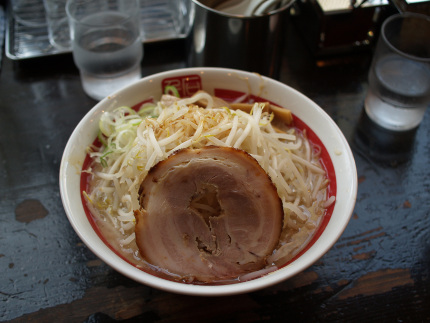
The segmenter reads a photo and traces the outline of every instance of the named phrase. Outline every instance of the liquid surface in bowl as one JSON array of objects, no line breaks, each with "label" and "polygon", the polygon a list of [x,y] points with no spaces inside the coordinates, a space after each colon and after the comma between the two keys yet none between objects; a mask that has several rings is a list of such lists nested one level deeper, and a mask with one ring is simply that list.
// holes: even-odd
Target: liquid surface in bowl
[{"label": "liquid surface in bowl", "polygon": [[[273,165],[264,165],[262,154],[255,151],[243,140],[244,144],[237,148],[247,150],[252,155],[256,157],[271,177],[278,189],[284,208],[283,228],[279,241],[272,254],[268,255],[260,271],[249,272],[245,271],[241,274],[233,277],[215,277],[205,283],[228,283],[248,280],[284,265],[297,257],[316,240],[320,231],[328,223],[331,207],[325,208],[333,201],[327,197],[335,195],[335,185],[333,167],[325,149],[314,134],[299,119],[295,118],[293,127],[277,124],[279,128],[283,129],[287,139],[282,140],[289,145],[288,152]],[[84,169],[82,180],[82,189],[87,195],[86,201],[91,214],[92,223],[109,246],[123,257],[133,264],[157,275],[180,281],[196,283],[203,283],[195,278],[195,274],[186,275],[173,272],[149,263],[142,259],[133,236],[134,230],[134,222],[127,217],[127,199],[118,201],[121,211],[112,221],[112,206],[115,202],[105,197],[101,198],[94,196],[94,187],[98,187],[99,181],[106,181],[109,176],[105,175],[99,176],[94,174],[102,173],[109,151],[93,149],[99,153],[88,156]],[[287,176],[286,170],[278,177],[274,169],[282,169],[285,160],[292,160],[288,156],[293,151],[301,149],[300,154],[294,154],[292,169]],[[295,193],[297,182],[302,180],[311,192],[310,197]],[[200,145],[205,146],[213,143],[210,136],[198,141]],[[133,197],[131,193],[129,207],[132,211],[138,207],[131,202]],[[282,193],[289,188],[281,188],[285,180],[291,191]],[[113,183],[105,189],[112,190],[117,184]],[[136,182],[138,187],[143,179],[137,177]],[[124,185],[129,187],[134,185],[131,180]],[[154,159],[146,172],[158,161]],[[269,120],[262,118],[258,122],[263,123]],[[315,172],[322,176],[308,175]],[[143,178],[147,175],[142,167]],[[300,173],[305,176],[305,180],[301,179]],[[249,96],[246,100],[256,100]],[[230,112],[224,114],[227,119]],[[125,221],[125,225],[117,224]],[[303,165],[302,159],[307,160]],[[280,176],[285,179],[280,180]],[[161,140],[164,138],[155,138]]]}]

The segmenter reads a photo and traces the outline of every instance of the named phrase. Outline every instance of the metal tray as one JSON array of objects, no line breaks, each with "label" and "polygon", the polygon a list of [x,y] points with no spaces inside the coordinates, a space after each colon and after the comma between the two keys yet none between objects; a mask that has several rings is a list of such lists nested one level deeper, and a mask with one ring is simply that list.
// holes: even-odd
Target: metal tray
[{"label": "metal tray", "polygon": [[[7,57],[13,60],[19,60],[65,53],[71,52],[71,48],[65,49],[61,49],[56,47],[49,42],[48,31],[45,19],[45,12],[42,0],[31,0],[23,12],[20,13],[22,17],[31,17],[30,23],[21,21],[13,14],[10,3],[8,6],[5,51]],[[189,14],[189,0],[141,0],[141,25],[143,32],[143,43],[155,42],[160,41],[183,38],[187,36],[190,27]],[[176,6],[172,10],[172,4]]]}]

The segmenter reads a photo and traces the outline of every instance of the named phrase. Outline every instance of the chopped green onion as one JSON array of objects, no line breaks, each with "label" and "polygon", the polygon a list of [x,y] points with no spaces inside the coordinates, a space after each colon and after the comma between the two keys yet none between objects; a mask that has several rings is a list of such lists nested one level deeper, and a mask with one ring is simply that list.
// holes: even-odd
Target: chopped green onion
[{"label": "chopped green onion", "polygon": [[109,151],[105,153],[100,157],[100,162],[103,167],[107,167],[108,166],[106,161],[105,158],[108,155],[112,153],[113,153],[113,151]]},{"label": "chopped green onion", "polygon": [[178,91],[176,87],[171,85],[165,87],[164,92],[166,94],[172,94],[177,97],[179,98],[180,96]]},{"label": "chopped green onion", "polygon": [[146,106],[141,108],[138,112],[138,115],[142,117],[150,116],[153,117],[153,113],[156,107],[156,105],[149,105],[151,106]]},{"label": "chopped green onion", "polygon": [[127,106],[122,106],[113,110],[115,112],[120,110],[124,110],[126,111],[130,114],[136,114],[136,112],[131,108]]},{"label": "chopped green onion", "polygon": [[106,147],[107,145],[107,143],[101,130],[99,129],[97,136],[99,140],[102,144],[102,145]]}]

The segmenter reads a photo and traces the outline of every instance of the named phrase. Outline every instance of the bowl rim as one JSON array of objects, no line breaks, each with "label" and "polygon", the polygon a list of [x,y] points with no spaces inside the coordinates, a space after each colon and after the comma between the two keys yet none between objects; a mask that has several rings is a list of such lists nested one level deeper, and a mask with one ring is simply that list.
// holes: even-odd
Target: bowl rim
[{"label": "bowl rim", "polygon": [[[250,292],[277,284],[305,270],[322,257],[336,242],[344,231],[352,215],[356,202],[358,181],[355,161],[350,147],[345,137],[337,125],[327,113],[313,101],[300,92],[281,82],[258,74],[229,68],[195,67],[177,69],[158,73],[147,76],[132,84],[120,90],[96,104],[80,121],[73,131],[65,147],[60,166],[59,177],[60,195],[67,216],[74,230],[87,247],[98,257],[111,267],[125,276],[142,284],[162,290],[180,294],[200,296],[218,296],[239,294]],[[98,112],[112,105],[116,98],[120,100],[129,93],[134,91],[148,82],[152,83],[155,79],[159,80],[177,75],[206,74],[208,73],[219,73],[227,75],[235,74],[254,79],[256,75],[265,83],[283,88],[319,112],[318,117],[323,119],[325,128],[330,128],[333,135],[337,136],[337,142],[342,150],[340,155],[344,161],[349,183],[346,194],[348,199],[342,202],[341,207],[336,203],[332,216],[337,212],[343,212],[334,225],[331,219],[326,227],[318,239],[319,240],[324,236],[324,244],[316,243],[292,263],[262,277],[252,280],[238,283],[222,285],[196,285],[177,282],[154,276],[135,267],[121,258],[108,248],[93,229],[83,209],[81,214],[77,217],[73,202],[77,192],[71,192],[73,184],[69,174],[73,176],[72,168],[76,171],[76,166],[68,159],[72,158],[73,151],[80,139],[80,133],[87,124],[93,121]],[[333,157],[338,157],[338,152],[332,150],[329,154],[332,160],[337,183],[341,183]],[[326,146],[326,144],[316,132],[322,143]],[[80,165],[82,170],[83,159]],[[317,130],[309,126],[313,131]],[[91,228],[89,233],[87,227]],[[339,185],[337,190],[339,195]]]}]

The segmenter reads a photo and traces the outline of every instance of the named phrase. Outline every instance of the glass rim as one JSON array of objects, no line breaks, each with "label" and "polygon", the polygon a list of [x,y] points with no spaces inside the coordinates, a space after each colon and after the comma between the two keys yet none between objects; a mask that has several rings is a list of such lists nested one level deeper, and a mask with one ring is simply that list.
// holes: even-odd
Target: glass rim
[{"label": "glass rim", "polygon": [[394,45],[393,45],[391,41],[387,38],[385,30],[388,24],[395,20],[407,18],[414,18],[418,19],[422,21],[427,21],[430,25],[430,17],[424,14],[408,12],[401,13],[395,14],[389,17],[383,22],[381,30],[381,36],[386,44],[395,52],[405,57],[416,61],[425,62],[430,62],[430,55],[426,57],[412,55],[405,52],[401,50]]}]

